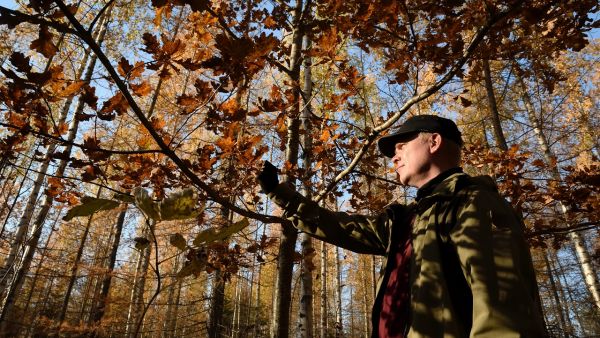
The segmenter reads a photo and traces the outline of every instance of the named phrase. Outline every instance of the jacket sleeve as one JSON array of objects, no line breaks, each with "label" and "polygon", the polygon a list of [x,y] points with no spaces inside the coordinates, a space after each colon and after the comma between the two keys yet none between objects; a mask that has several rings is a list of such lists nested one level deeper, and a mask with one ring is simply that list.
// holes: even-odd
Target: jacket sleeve
[{"label": "jacket sleeve", "polygon": [[464,275],[471,289],[473,298],[473,311],[471,337],[544,337],[543,320],[539,311],[539,300],[536,281],[529,251],[522,232],[520,219],[510,205],[497,192],[485,190],[476,190],[468,193],[465,203],[459,207],[455,226],[450,233],[450,239],[455,246]]},{"label": "jacket sleeve", "polygon": [[390,210],[373,217],[342,212],[334,212],[319,206],[313,201],[301,195],[288,185],[282,182],[269,196],[274,202],[284,210],[284,217],[290,220],[296,228],[326,242],[354,252],[368,254],[384,255],[388,244],[393,212]]}]

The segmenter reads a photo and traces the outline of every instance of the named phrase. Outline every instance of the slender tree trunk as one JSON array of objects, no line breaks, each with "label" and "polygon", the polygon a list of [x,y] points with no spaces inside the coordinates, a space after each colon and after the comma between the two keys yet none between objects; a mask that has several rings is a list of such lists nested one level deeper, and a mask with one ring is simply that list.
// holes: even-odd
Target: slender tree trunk
[{"label": "slender tree trunk", "polygon": [[[24,306],[23,313],[30,313],[29,308],[34,291],[37,289],[36,286],[44,262],[47,256],[47,252],[50,241],[54,232],[54,227],[58,221],[60,217],[60,213],[57,213],[52,229],[47,238],[45,243],[44,248],[40,256],[40,260],[38,264],[32,281],[31,282],[31,286]],[[30,317],[30,322],[27,328],[26,336],[28,336],[28,332],[32,327],[35,320],[36,312],[34,309]]]},{"label": "slender tree trunk", "polygon": [[496,146],[505,151],[509,149],[505,138],[501,124],[501,120],[499,114],[497,106],[497,102],[495,97],[491,75],[489,61],[486,59],[482,59],[482,64],[484,72],[484,79],[487,96],[494,135]]},{"label": "slender tree trunk", "polygon": [[[593,267],[592,261],[585,245],[584,241],[579,232],[573,231],[568,234],[575,249],[579,263],[581,267],[585,283],[593,301],[598,310],[600,310],[600,288],[597,276]],[[540,147],[544,155],[545,160],[552,173],[554,179],[562,184],[562,177],[556,165],[556,157],[550,147],[547,139],[543,131],[541,121],[535,115],[535,111],[530,97],[525,84],[522,78],[518,75],[517,79],[521,87],[523,97],[526,109],[530,120],[533,125],[536,136]],[[559,207],[563,217],[568,224],[572,221],[568,219],[568,208],[560,201],[558,201]]]},{"label": "slender tree trunk", "polygon": [[110,253],[107,271],[102,281],[102,286],[98,302],[92,305],[92,312],[90,316],[93,320],[93,326],[97,327],[103,319],[108,303],[108,297],[112,281],[113,273],[115,267],[117,254],[127,210],[123,210],[119,214],[115,227],[115,233],[111,248]]},{"label": "slender tree trunk", "polygon": [[363,319],[364,327],[363,336],[366,338],[370,337],[371,328],[371,324],[369,306],[369,291],[372,286],[368,280],[371,273],[370,270],[371,270],[366,261],[366,257],[363,257],[362,261],[363,275]]},{"label": "slender tree trunk", "polygon": [[[566,275],[564,268],[557,253],[555,251],[554,257],[557,267],[554,268],[559,276],[559,282],[562,276],[561,284],[564,285],[563,289],[565,290],[568,297],[568,304],[570,304],[571,309],[575,309],[575,311],[572,311],[575,317],[579,324],[581,331],[581,336],[586,337],[590,335],[586,330],[585,324],[580,315],[580,311],[578,311],[576,303],[574,301],[572,293],[569,286],[569,282]],[[571,332],[575,333],[572,323],[569,324]],[[563,302],[567,304],[567,300],[563,298]]]},{"label": "slender tree trunk", "polygon": [[[298,326],[298,337],[305,338],[312,338],[314,330],[313,325],[313,279],[312,272],[314,265],[312,258],[314,255],[314,251],[311,237],[305,233],[301,233],[301,252],[302,256],[301,273],[301,287],[300,304]],[[310,189],[305,185],[310,178],[312,144],[311,111],[311,103],[306,101],[312,94],[311,60],[307,56],[304,61],[304,86],[303,90],[304,104],[301,121],[302,133],[302,139],[301,141],[303,146],[302,159],[303,166],[305,173],[303,180],[304,182],[302,191],[306,197],[310,198],[311,194]],[[304,41],[305,51],[310,49],[310,39],[305,34]],[[324,280],[327,275],[323,275]]]},{"label": "slender tree trunk", "polygon": [[[29,176],[29,173],[34,160],[34,156],[29,156],[31,157],[29,161],[28,165],[24,173],[21,181],[15,193],[15,196],[10,206],[9,206],[4,219],[2,227],[0,230],[0,239],[3,238],[4,232],[9,220],[22,192],[23,187]],[[37,151],[38,147],[36,145],[34,152]],[[2,295],[2,291],[0,288],[0,296]],[[5,263],[5,267],[7,266]],[[31,194],[30,197],[31,199]],[[37,195],[36,198],[37,200]]]},{"label": "slender tree trunk", "polygon": [[177,304],[175,303],[176,293],[180,285],[176,276],[177,272],[179,269],[179,255],[175,259],[175,263],[173,269],[172,276],[173,276],[170,280],[170,285],[168,289],[167,306],[163,328],[162,337],[165,338],[174,337],[174,334],[172,322],[175,321],[174,314]]},{"label": "slender tree trunk", "polygon": [[[70,275],[66,291],[64,297],[62,305],[57,319],[59,326],[61,325],[65,318],[69,303],[73,287],[77,278],[77,273],[79,265],[85,246],[93,218],[94,217],[90,216],[87,221],[84,231],[82,235],[80,244],[77,251],[73,264],[71,268]],[[99,190],[97,197],[99,197],[100,189]]]},{"label": "slender tree trunk", "polygon": [[208,338],[220,338],[220,334],[222,331],[222,319],[224,307],[225,291],[225,282],[223,274],[220,270],[216,270],[214,274],[213,283],[211,294],[210,310],[208,332]]},{"label": "slender tree trunk", "polygon": [[[353,297],[350,297],[350,304],[349,302],[350,310],[350,336],[353,338],[355,337],[354,330],[355,323],[354,322],[354,306]],[[351,293],[355,294],[355,290],[351,290]]]},{"label": "slender tree trunk", "polygon": [[235,338],[240,337],[241,332],[240,331],[240,318],[242,306],[242,302],[243,286],[241,275],[241,271],[238,271],[235,288],[234,301],[234,306],[231,329],[231,338]]},{"label": "slender tree trunk", "polygon": [[[135,338],[139,322],[143,320],[140,316],[143,310],[144,304],[143,296],[144,296],[147,273],[150,259],[152,245],[150,244],[139,250],[139,253],[131,296],[127,319],[126,336],[129,337]],[[147,226],[143,232],[143,236],[147,238],[153,230],[154,224],[153,220],[148,220]]]},{"label": "slender tree trunk", "polygon": [[563,308],[562,303],[559,296],[557,283],[554,278],[555,273],[554,272],[547,252],[543,252],[543,256],[546,267],[549,280],[553,297],[555,302],[556,307],[556,311],[557,317],[559,321],[560,329],[564,334],[565,337],[568,337],[567,333],[567,328],[566,321]]},{"label": "slender tree trunk", "polygon": [[339,338],[343,337],[343,327],[342,304],[342,290],[343,286],[341,280],[342,276],[340,256],[340,248],[336,246],[335,251],[335,271],[336,283],[335,287],[336,305],[336,314],[335,333],[335,337]]},{"label": "slender tree trunk", "polygon": [[181,280],[178,280],[176,284],[176,291],[175,304],[174,304],[172,320],[170,321],[169,332],[173,333],[172,334],[171,337],[179,337],[177,334],[178,316],[180,300],[182,284],[181,285]]},{"label": "slender tree trunk", "polygon": [[328,305],[327,288],[328,290],[327,281],[328,269],[327,254],[327,244],[322,241],[321,244],[321,250],[320,262],[321,266],[320,275],[321,283],[320,306],[320,310],[321,314],[320,319],[320,337],[327,337],[328,329]]},{"label": "slender tree trunk", "polygon": [[[258,266],[257,279],[258,282],[256,283],[257,287],[256,289],[255,308],[253,322],[254,328],[253,337],[257,337],[261,334],[260,325],[260,314],[262,306],[261,305],[261,286],[262,270],[263,264],[259,262]],[[263,231],[262,236],[266,236],[266,226],[263,226]],[[265,254],[262,250],[257,253],[257,261],[259,255]],[[267,204],[266,209],[270,206]]]},{"label": "slender tree trunk", "polygon": [[570,314],[572,311],[569,310],[569,302],[567,301],[566,290],[568,288],[568,284],[561,281],[561,276],[564,277],[562,269],[558,268],[557,266],[559,259],[558,254],[556,250],[552,250],[552,258],[550,263],[555,275],[561,302],[563,305],[562,307],[564,311],[565,321],[566,326],[564,327],[565,337],[572,337],[575,333],[573,325]]},{"label": "slender tree trunk", "polygon": [[98,303],[102,287],[102,282],[106,274],[108,262],[110,257],[110,253],[116,230],[114,226],[111,226],[105,243],[99,243],[99,249],[95,250],[93,260],[93,267],[98,268],[100,271],[92,276],[91,274],[86,280],[86,284],[82,294],[83,300],[80,307],[78,319],[82,322],[86,322],[88,326],[92,327],[94,322],[93,313],[94,313],[96,304]]},{"label": "slender tree trunk", "polygon": [[[46,195],[34,223],[31,237],[26,245],[21,264],[14,276],[3,300],[3,304],[2,311],[0,315],[0,321],[3,325],[6,314],[12,310],[16,295],[20,292],[21,287],[34,255],[48,213],[53,204],[52,196]],[[76,117],[83,111],[84,102],[80,100],[76,108],[74,116],[69,126],[67,138],[70,143],[74,140],[78,131],[79,121]],[[89,83],[95,67],[96,57],[92,56],[83,79]],[[63,176],[67,165],[67,160],[60,161],[57,169],[55,175],[59,177]],[[107,25],[107,21],[103,26],[103,30],[98,34],[98,40],[102,42]],[[31,216],[27,216],[23,227],[19,226],[19,231],[25,231]],[[20,240],[15,240],[16,248],[20,247],[24,240],[24,233]],[[66,154],[70,154],[72,149],[72,145],[66,145],[64,152]],[[36,181],[36,187],[40,188],[43,181],[43,176],[39,183]],[[13,257],[13,263],[16,252],[11,249],[11,254]],[[46,168],[43,172],[47,170],[48,161],[44,162]],[[35,193],[39,193],[39,189]],[[48,152],[48,155],[52,153]]]},{"label": "slender tree trunk", "polygon": [[[273,338],[289,336],[290,311],[292,276],[294,260],[293,256],[297,238],[297,230],[289,223],[283,223],[280,242],[277,269],[278,273],[276,283],[273,306],[273,313],[270,336]],[[292,109],[287,120],[288,132],[285,160],[293,166],[298,164],[299,133],[300,91],[297,85],[300,81],[300,57],[304,32],[304,25],[302,21],[303,1],[299,0],[295,5],[292,21],[292,43],[289,61],[290,79],[293,86],[293,100]],[[287,183],[293,183],[292,177],[286,177]],[[310,7],[310,0],[305,5]]]}]

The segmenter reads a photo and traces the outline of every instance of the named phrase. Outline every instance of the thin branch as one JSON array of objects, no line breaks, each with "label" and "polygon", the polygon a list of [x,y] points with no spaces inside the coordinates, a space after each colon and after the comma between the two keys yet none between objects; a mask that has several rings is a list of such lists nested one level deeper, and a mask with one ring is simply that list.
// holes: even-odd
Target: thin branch
[{"label": "thin branch", "polygon": [[113,4],[115,0],[109,0],[98,13],[94,18],[90,24],[88,28],[88,33],[92,35],[93,29],[96,23],[102,15],[107,9],[109,7]]},{"label": "thin branch", "polygon": [[47,26],[51,27],[55,29],[60,32],[74,34],[72,35],[77,35],[77,31],[72,29],[67,25],[58,22],[45,20],[41,17],[27,14],[14,10],[1,6],[0,7],[0,24],[11,24],[18,20],[18,24],[26,22],[31,24]]},{"label": "thin branch", "polygon": [[383,181],[387,183],[399,186],[403,186],[402,184],[397,181],[392,180],[378,176],[370,174],[369,173],[358,170],[354,170],[353,172],[357,174],[363,175],[363,176],[377,180]]},{"label": "thin branch", "polygon": [[[58,178],[62,179],[66,179],[72,181],[78,181],[89,184],[106,189],[120,195],[130,196],[128,193],[120,191],[109,186],[94,182],[85,182],[80,178],[72,176],[60,175],[50,174],[46,172],[42,172],[34,169],[29,169],[29,171],[38,174],[42,174],[48,177]],[[8,164],[12,166],[20,169],[27,170],[27,168],[16,163],[8,161]]]},{"label": "thin branch", "polygon": [[[151,234],[153,239],[153,243],[155,248],[155,268],[153,269],[157,278],[156,280],[157,282],[156,290],[146,306],[145,306],[136,326],[134,337],[137,337],[140,332],[141,326],[148,310],[161,291],[161,287],[162,279],[160,273],[159,265],[158,242],[155,234],[155,230],[153,225],[149,219],[146,219],[146,223],[149,228]],[[143,250],[139,252],[142,254]]]},{"label": "thin branch", "polygon": [[[39,131],[28,128],[29,129],[22,130],[22,132],[26,132],[38,136],[54,140],[61,143],[61,145],[68,145],[77,147],[82,149],[112,154],[126,155],[135,154],[148,154],[163,153],[163,151],[159,149],[145,150],[111,150],[107,149],[90,147],[82,144],[67,140],[61,137],[52,135]],[[18,130],[22,129],[17,126],[8,123],[0,122],[0,126],[3,126],[9,128],[13,128]]]},{"label": "thin branch", "polygon": [[548,234],[567,234],[572,232],[589,230],[598,227],[600,224],[600,220],[595,222],[585,222],[574,225],[568,227],[551,229],[547,229],[531,232],[527,237],[531,238],[540,236]]}]

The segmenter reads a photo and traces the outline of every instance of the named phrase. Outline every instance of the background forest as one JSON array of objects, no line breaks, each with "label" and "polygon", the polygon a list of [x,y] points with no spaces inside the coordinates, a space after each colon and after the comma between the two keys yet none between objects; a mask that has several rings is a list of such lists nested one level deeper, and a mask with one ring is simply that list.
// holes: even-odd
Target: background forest
[{"label": "background forest", "polygon": [[373,142],[412,114],[438,114],[456,120],[465,140],[464,168],[469,174],[494,176],[503,194],[523,216],[537,274],[548,330],[556,337],[600,337],[600,152],[600,78],[597,0],[465,0],[366,1],[350,0],[154,0],[150,1],[94,0],[20,0],[0,3],[0,336],[189,337],[368,337],[370,312],[381,258],[344,251],[299,234],[259,190],[255,177],[265,159],[282,168],[283,177],[307,195],[330,209],[376,214],[391,201],[411,202],[416,192],[398,185],[389,161],[379,156]]}]

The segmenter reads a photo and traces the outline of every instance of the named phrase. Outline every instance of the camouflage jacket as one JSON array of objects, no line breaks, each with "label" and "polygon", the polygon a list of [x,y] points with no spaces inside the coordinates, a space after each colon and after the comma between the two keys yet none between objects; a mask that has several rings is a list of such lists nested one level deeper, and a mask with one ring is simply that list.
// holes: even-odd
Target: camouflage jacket
[{"label": "camouflage jacket", "polygon": [[406,329],[409,337],[542,337],[546,335],[537,286],[530,254],[522,232],[522,222],[511,206],[500,196],[492,179],[488,176],[472,177],[462,172],[450,176],[436,186],[431,194],[410,205],[393,204],[380,214],[374,217],[327,210],[301,195],[286,184],[280,184],[270,195],[274,202],[284,209],[284,214],[298,229],[324,241],[358,253],[380,255],[385,257],[378,281],[377,295],[373,310],[374,330],[376,332],[383,291],[381,286],[386,285],[387,261],[397,229],[408,226],[407,220],[414,218],[411,234],[413,251],[410,270],[410,327]]}]

